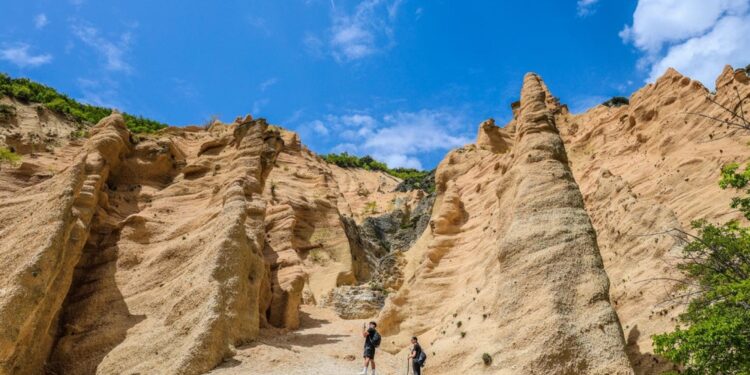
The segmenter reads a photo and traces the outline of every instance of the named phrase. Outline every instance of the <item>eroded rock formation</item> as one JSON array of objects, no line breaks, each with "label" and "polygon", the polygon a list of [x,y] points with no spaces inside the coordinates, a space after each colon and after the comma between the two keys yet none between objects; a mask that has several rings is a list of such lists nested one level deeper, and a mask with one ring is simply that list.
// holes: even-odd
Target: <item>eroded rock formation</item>
[{"label": "eroded rock formation", "polygon": [[[490,119],[480,124],[476,143],[449,152],[434,173],[416,186],[381,172],[341,168],[327,163],[303,146],[297,135],[248,116],[226,125],[216,121],[206,127],[169,128],[156,134],[132,136],[118,114],[86,129],[46,109],[0,97],[2,103],[14,106],[16,115],[0,115],[0,143],[23,155],[19,166],[0,165],[0,374],[109,374],[132,373],[198,374],[207,372],[262,331],[270,335],[295,329],[300,323],[299,309],[302,304],[324,305],[346,319],[366,319],[379,313],[384,349],[395,353],[404,349],[411,335],[419,335],[430,356],[431,373],[653,374],[674,367],[651,353],[651,335],[671,329],[681,306],[664,304],[678,292],[676,286],[658,279],[677,277],[673,260],[683,244],[670,233],[701,217],[718,222],[739,217],[727,208],[734,192],[720,190],[716,184],[722,164],[748,159],[747,134],[718,125],[704,116],[721,118],[727,109],[750,96],[750,80],[745,72],[727,67],[718,79],[715,93],[673,70],[630,96],[630,105],[596,107],[580,115],[571,114],[533,73],[525,77],[520,101],[512,105],[514,118],[502,128]],[[414,187],[433,186],[437,192],[431,196]],[[485,353],[494,359],[488,367],[481,359]]]},{"label": "eroded rock formation", "polygon": [[726,67],[716,82],[716,92],[712,93],[700,83],[670,69],[655,82],[636,91],[630,98],[630,104],[618,107],[597,106],[580,115],[557,115],[556,120],[567,150],[573,173],[583,192],[587,210],[596,230],[603,260],[611,282],[611,298],[621,320],[628,346],[628,353],[638,374],[652,374],[671,369],[672,365],[653,355],[651,336],[675,326],[675,318],[684,306],[681,299],[670,301],[679,291],[679,284],[664,279],[679,277],[675,270],[681,243],[675,238],[673,229],[690,230],[690,221],[703,218],[717,223],[740,217],[728,207],[735,192],[720,189],[717,183],[721,166],[748,159],[748,133],[724,126],[701,115],[727,119],[728,113],[708,100],[709,98],[728,108],[736,109],[740,98],[746,99],[750,94],[750,86],[745,72]]},{"label": "eroded rock formation", "polygon": [[[487,129],[484,123],[482,132],[496,135],[485,139],[485,147],[470,146],[450,153],[437,169],[438,196],[429,232],[420,239],[422,256],[415,254],[413,275],[395,296],[389,299],[379,319],[388,343],[403,342],[412,334],[419,334],[435,353],[433,365],[438,373],[478,372],[485,371],[501,374],[536,373],[574,374],[631,374],[632,370],[625,352],[622,330],[608,295],[609,284],[598,249],[595,232],[584,208],[582,196],[567,164],[567,156],[547,101],[550,95],[537,75],[529,74],[524,78],[519,115],[513,135],[502,129]],[[486,142],[514,140],[510,146],[487,147]],[[484,351],[494,358],[491,368],[486,368],[481,359]]]},{"label": "eroded rock formation", "polygon": [[[47,181],[15,192],[18,199],[3,197],[2,281],[0,346],[0,369],[7,374],[38,374],[44,367],[56,373],[85,373],[120,374],[125,372],[198,374],[210,370],[228,354],[231,346],[255,338],[261,325],[259,298],[265,275],[263,258],[265,202],[259,195],[282,143],[277,132],[269,131],[263,121],[247,122],[248,131],[230,147],[195,156],[204,137],[192,137],[189,132],[157,141],[134,143],[120,115],[111,115],[96,126],[71,167]],[[186,154],[190,163],[197,157],[207,159],[213,172],[186,176],[178,172]]]}]

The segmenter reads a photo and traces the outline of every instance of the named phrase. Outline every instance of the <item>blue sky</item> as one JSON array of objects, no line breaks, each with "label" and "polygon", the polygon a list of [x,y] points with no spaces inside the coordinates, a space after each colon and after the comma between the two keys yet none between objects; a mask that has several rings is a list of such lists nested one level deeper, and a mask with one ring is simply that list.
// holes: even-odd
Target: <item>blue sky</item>
[{"label": "blue sky", "polygon": [[517,99],[523,74],[529,70],[541,74],[555,95],[577,112],[617,95],[627,96],[671,65],[711,86],[724,63],[750,64],[750,37],[750,20],[747,0],[559,0],[537,1],[317,0],[259,1],[156,1],[32,0],[23,2],[0,0],[0,71],[41,81],[85,102],[117,108],[175,125],[202,124],[215,115],[226,122],[248,112],[300,133],[303,142],[316,152],[347,151],[361,155],[370,154],[392,165],[432,169],[449,149],[474,141],[478,124],[490,116],[502,124],[510,118],[510,103]]}]

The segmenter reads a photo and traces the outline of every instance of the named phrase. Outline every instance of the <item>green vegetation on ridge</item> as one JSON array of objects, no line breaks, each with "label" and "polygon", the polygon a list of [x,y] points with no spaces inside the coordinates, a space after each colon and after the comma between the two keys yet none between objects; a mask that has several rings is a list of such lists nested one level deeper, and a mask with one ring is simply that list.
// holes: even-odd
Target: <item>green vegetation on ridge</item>
[{"label": "green vegetation on ridge", "polygon": [[[40,103],[51,110],[68,116],[80,123],[95,124],[103,118],[111,114],[113,110],[106,108],[83,104],[59,92],[52,88],[25,78],[12,78],[0,72],[0,95],[6,95],[22,102]],[[123,116],[128,127],[132,131],[138,133],[151,133],[166,127],[168,125],[153,120],[124,113]]]},{"label": "green vegetation on ridge", "polygon": [[[326,162],[337,165],[343,168],[358,168],[375,171],[382,171],[400,179],[411,185],[417,185],[429,175],[431,171],[423,171],[411,168],[390,168],[384,163],[376,160],[370,156],[358,157],[355,155],[351,155],[346,152],[338,154],[333,153],[322,155],[321,156]],[[424,189],[431,193],[434,187],[425,186]]]}]

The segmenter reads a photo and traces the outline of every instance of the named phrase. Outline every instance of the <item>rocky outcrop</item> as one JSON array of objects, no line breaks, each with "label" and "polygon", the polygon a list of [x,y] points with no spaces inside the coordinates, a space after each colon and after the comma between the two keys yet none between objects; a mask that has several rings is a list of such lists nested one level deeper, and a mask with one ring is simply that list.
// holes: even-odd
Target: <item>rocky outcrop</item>
[{"label": "rocky outcrop", "polygon": [[[622,330],[608,296],[608,281],[598,249],[595,232],[584,208],[582,196],[567,165],[567,157],[548,104],[550,96],[538,76],[529,73],[525,78],[513,143],[507,152],[471,146],[450,153],[437,169],[438,194],[430,228],[412,250],[423,254],[412,258],[415,263],[413,275],[406,275],[407,282],[395,296],[389,298],[379,318],[386,342],[400,342],[415,334],[431,344],[435,369],[439,373],[491,371],[500,374],[535,373],[578,374],[631,374],[632,370],[625,352]],[[493,356],[491,368],[486,368],[481,359],[483,351]],[[387,344],[386,349],[400,349]]]},{"label": "rocky outcrop", "polygon": [[265,256],[269,267],[270,283],[267,294],[263,299],[268,322],[274,327],[295,328],[299,325],[298,308],[305,298],[310,303],[326,304],[335,289],[371,281],[379,259],[389,251],[373,236],[365,237],[363,227],[358,226],[354,216],[367,221],[369,216],[376,215],[380,208],[354,215],[351,207],[364,207],[369,199],[391,199],[390,209],[401,213],[420,192],[398,193],[392,191],[399,181],[381,172],[343,169],[325,162],[302,145],[296,133],[283,131],[284,145],[263,195],[269,203],[266,221],[267,241]]},{"label": "rocky outcrop", "polygon": [[263,194],[269,204],[269,214],[266,221],[268,243],[266,257],[270,265],[271,291],[267,316],[270,324],[278,327],[295,328],[298,324],[297,308],[302,301],[303,288],[311,293],[310,299],[318,302],[333,289],[342,285],[352,285],[356,283],[358,262],[351,251],[339,209],[342,197],[329,165],[301,145],[296,133],[284,131],[282,135],[285,141],[285,146],[277,159],[276,166],[269,177],[269,181]]},{"label": "rocky outcrop", "polygon": [[338,201],[340,214],[354,218],[357,223],[361,223],[365,218],[386,214],[406,203],[413,205],[419,200],[423,190],[427,190],[428,186],[415,187],[411,189],[401,188],[403,181],[382,171],[370,171],[359,168],[342,168],[332,164],[328,164],[339,191],[343,198]]},{"label": "rocky outcrop", "polygon": [[[214,173],[188,177],[178,173],[186,158],[193,163],[200,139],[157,139],[134,143],[120,115],[111,115],[91,130],[91,137],[70,169],[44,182],[15,192],[24,199],[2,196],[3,247],[0,252],[3,262],[0,303],[2,315],[0,373],[37,374],[44,368],[55,373],[166,373],[199,374],[210,370],[228,354],[231,346],[254,339],[260,327],[260,290],[265,278],[263,254],[265,201],[258,199],[281,143],[278,133],[267,130],[264,121],[251,121],[242,139],[235,139],[235,146],[199,157],[208,159]],[[48,207],[33,214],[23,213],[41,205]]]},{"label": "rocky outcrop", "polygon": [[510,135],[505,131],[501,131],[501,129],[495,125],[494,119],[488,119],[480,124],[476,143],[477,147],[497,153],[502,153],[508,151],[512,142]]},{"label": "rocky outcrop", "polygon": [[557,115],[556,120],[566,147],[574,175],[584,195],[587,210],[597,233],[604,264],[611,281],[611,298],[624,328],[630,358],[638,374],[654,374],[673,368],[663,359],[654,357],[650,336],[670,330],[684,305],[670,302],[679,288],[678,284],[664,280],[676,277],[674,260],[680,244],[670,233],[671,229],[689,229],[691,220],[703,218],[720,223],[740,216],[728,208],[734,192],[721,190],[717,184],[721,167],[727,163],[748,160],[747,142],[750,138],[743,132],[723,126],[701,115],[717,117],[726,116],[726,112],[708,98],[728,108],[736,108],[739,97],[746,98],[750,95],[750,86],[739,71],[727,67],[718,79],[716,93],[712,94],[701,84],[671,69],[653,83],[645,86],[630,97],[629,105],[614,107],[597,106],[580,115]]},{"label": "rocky outcrop", "polygon": [[324,301],[324,305],[332,307],[338,316],[344,319],[363,319],[370,318],[378,314],[384,305],[385,297],[383,290],[374,289],[368,285],[361,285],[359,286],[345,286],[339,287],[331,291]]},{"label": "rocky outcrop", "polygon": [[92,137],[74,163],[65,173],[2,201],[0,219],[3,240],[0,244],[0,334],[0,374],[40,374],[56,337],[60,311],[73,280],[74,270],[80,259],[94,217],[102,201],[107,202],[101,191],[111,174],[118,172],[123,156],[131,146],[123,119],[118,116],[109,116],[92,130]]}]

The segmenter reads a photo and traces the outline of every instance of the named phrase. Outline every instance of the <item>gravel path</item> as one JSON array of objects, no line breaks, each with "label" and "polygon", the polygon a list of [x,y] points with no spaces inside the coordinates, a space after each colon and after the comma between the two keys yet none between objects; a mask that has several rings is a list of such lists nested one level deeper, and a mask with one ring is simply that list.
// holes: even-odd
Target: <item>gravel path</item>
[{"label": "gravel path", "polygon": [[[261,374],[266,375],[321,375],[358,374],[362,368],[362,355],[363,339],[360,334],[363,320],[342,320],[330,310],[312,306],[302,306],[300,314],[301,326],[299,330],[288,332],[276,329],[263,330],[260,337],[257,341],[236,350],[236,355],[209,373],[219,375]],[[395,356],[379,350],[376,354],[377,374],[382,375],[406,374],[406,359],[397,360]]]}]

